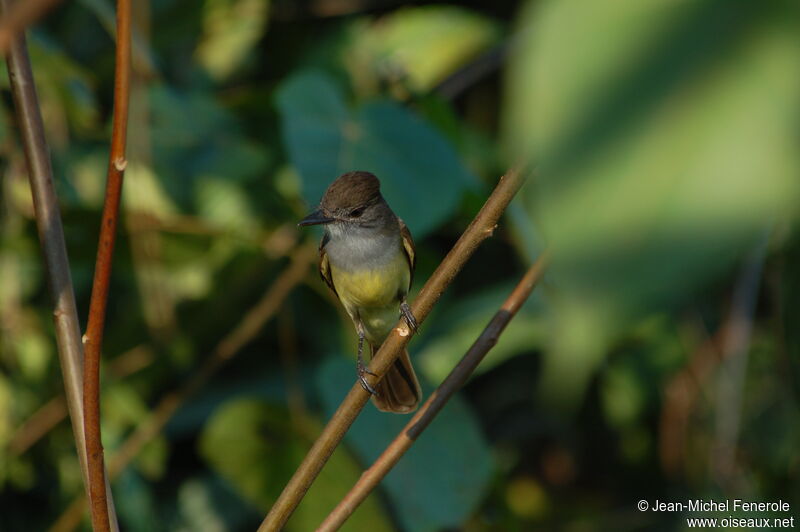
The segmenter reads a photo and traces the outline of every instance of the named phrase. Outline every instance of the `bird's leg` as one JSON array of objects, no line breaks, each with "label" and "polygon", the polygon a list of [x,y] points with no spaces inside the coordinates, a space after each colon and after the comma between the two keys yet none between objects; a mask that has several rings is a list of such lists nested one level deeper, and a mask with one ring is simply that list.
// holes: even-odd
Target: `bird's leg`
[{"label": "bird's leg", "polygon": [[416,319],[413,314],[410,307],[404,297],[400,305],[400,310],[401,314],[404,318],[412,332],[416,333],[418,329],[418,325]]},{"label": "bird's leg", "polygon": [[364,375],[367,374],[376,376],[376,374],[368,370],[364,364],[363,359],[363,346],[365,338],[365,333],[363,325],[360,319],[356,320],[356,326],[358,337],[357,366],[357,372],[361,386],[371,394],[376,395],[377,391],[368,383]]}]

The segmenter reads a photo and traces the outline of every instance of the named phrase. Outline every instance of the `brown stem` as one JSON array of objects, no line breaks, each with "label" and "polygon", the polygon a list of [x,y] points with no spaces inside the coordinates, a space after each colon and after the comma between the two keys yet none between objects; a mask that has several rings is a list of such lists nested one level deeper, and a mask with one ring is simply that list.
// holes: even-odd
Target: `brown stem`
[{"label": "brown stem", "polygon": [[458,389],[460,389],[486,355],[497,342],[504,329],[527,299],[535,286],[542,276],[547,263],[546,252],[532,265],[508,297],[464,356],[425,403],[415,414],[398,436],[393,440],[381,455],[361,476],[354,486],[327,517],[317,530],[326,532],[338,530],[355,510],[409,449]]},{"label": "brown stem", "polygon": [[[54,304],[54,318],[56,339],[64,383],[66,398],[85,487],[88,493],[89,478],[86,460],[86,446],[83,429],[82,376],[83,352],[80,337],[80,330],[61,219],[53,181],[51,164],[32,71],[23,31],[10,40],[7,56],[7,64],[11,89],[28,170],[40,243],[42,248],[48,285]],[[4,16],[10,13],[10,0],[0,0],[0,10]]]},{"label": "brown stem", "polygon": [[8,48],[13,40],[19,33],[38,19],[62,0],[23,0],[14,2],[8,9],[4,10],[3,17],[0,21],[0,53],[5,52]]},{"label": "brown stem", "polygon": [[8,454],[11,456],[18,456],[24,453],[28,449],[37,441],[51,430],[63,420],[68,414],[66,402],[63,395],[59,395],[50,399],[23,423],[12,437],[8,445]]},{"label": "brown stem", "polygon": [[[149,415],[123,443],[109,461],[109,476],[114,479],[138,454],[145,445],[157,436],[181,405],[196,392],[204,387],[210,378],[260,332],[265,323],[274,317],[290,293],[306,276],[311,262],[317,255],[316,247],[302,246],[293,252],[291,264],[279,275],[256,305],[252,307],[237,326],[218,343],[213,352],[194,375],[178,390],[163,397]],[[76,498],[51,528],[51,532],[64,532],[73,530],[79,525],[83,506],[82,498]]]},{"label": "brown stem", "polygon": [[117,35],[113,118],[111,144],[105,197],[86,333],[84,337],[85,360],[84,365],[84,388],[83,399],[85,415],[84,424],[88,460],[91,515],[94,531],[109,531],[111,527],[109,517],[105,486],[105,472],[100,423],[100,363],[102,343],[117,226],[124,169],[127,164],[125,152],[127,129],[130,82],[131,38],[130,22],[131,18],[130,0],[117,0]]},{"label": "brown stem", "polygon": [[[422,323],[449,284],[482,241],[492,235],[499,218],[522,184],[524,179],[519,171],[511,170],[502,178],[475,218],[424,286],[411,306],[418,323]],[[280,530],[300,502],[328,459],[368,400],[370,394],[356,381],[288,483],[259,528],[260,532]],[[410,339],[411,334],[405,322],[401,321],[384,342],[368,366],[373,386],[380,380]]]}]

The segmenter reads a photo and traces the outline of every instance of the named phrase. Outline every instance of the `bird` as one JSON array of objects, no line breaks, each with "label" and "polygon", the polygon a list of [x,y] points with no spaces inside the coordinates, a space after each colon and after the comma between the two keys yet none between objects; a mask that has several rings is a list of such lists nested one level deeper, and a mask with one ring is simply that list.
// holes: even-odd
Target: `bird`
[{"label": "bird", "polygon": [[397,413],[407,413],[416,409],[422,396],[421,389],[407,350],[403,350],[381,380],[373,387],[366,381],[365,374],[375,375],[366,368],[363,358],[364,341],[369,345],[371,359],[402,315],[412,332],[417,330],[417,322],[407,302],[416,260],[414,243],[408,227],[392,210],[382,195],[378,178],[368,171],[351,171],[340,176],[331,183],[323,195],[318,208],[299,222],[299,226],[322,225],[325,231],[319,246],[319,272],[323,280],[340,301],[353,323],[358,337],[357,374],[362,387],[371,393],[371,399],[379,410]]}]

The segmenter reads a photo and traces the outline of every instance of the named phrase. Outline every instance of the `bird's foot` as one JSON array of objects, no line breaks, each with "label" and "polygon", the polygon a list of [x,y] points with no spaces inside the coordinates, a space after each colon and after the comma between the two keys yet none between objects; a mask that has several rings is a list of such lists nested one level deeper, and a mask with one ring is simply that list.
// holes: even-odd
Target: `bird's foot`
[{"label": "bird's foot", "polygon": [[402,301],[400,306],[400,310],[402,315],[412,332],[416,333],[418,329],[418,325],[416,319],[413,314],[410,307],[406,301]]},{"label": "bird's foot", "polygon": [[363,363],[363,362],[360,356],[357,362],[357,372],[360,383],[363,389],[373,395],[377,395],[377,391],[367,381],[365,375],[377,376],[376,374],[368,370]]}]

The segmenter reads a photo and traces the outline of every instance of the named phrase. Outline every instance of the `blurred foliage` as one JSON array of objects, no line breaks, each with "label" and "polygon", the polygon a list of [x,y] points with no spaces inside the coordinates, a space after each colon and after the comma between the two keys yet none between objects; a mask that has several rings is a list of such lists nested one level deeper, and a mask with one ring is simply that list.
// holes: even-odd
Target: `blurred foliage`
[{"label": "blurred foliage", "polygon": [[[350,168],[369,168],[382,178],[382,193],[398,212],[409,213],[415,224],[415,233],[422,238],[452,213],[470,177],[445,139],[415,116],[391,101],[373,101],[362,106],[356,116],[350,116],[339,91],[325,76],[311,72],[291,77],[277,90],[278,106],[283,118],[284,142],[294,165],[303,177],[304,196],[309,204],[315,204],[330,183],[330,174],[340,175]],[[436,202],[425,201],[436,197]]]},{"label": "blurred foliage", "polygon": [[[799,155],[796,146],[800,70],[797,26],[785,23],[786,5],[778,1],[757,6],[749,2],[607,2],[594,14],[578,1],[531,4],[519,23],[523,44],[510,72],[508,120],[509,147],[520,157],[533,156],[542,176],[528,192],[529,208],[554,252],[553,278],[561,288],[556,303],[554,360],[548,391],[556,391],[560,368],[577,363],[584,366],[586,379],[620,329],[648,310],[681,301],[701,284],[728,270],[767,231],[797,213]],[[566,20],[583,37],[576,40],[562,30]]]},{"label": "blurred foliage", "polygon": [[[210,465],[239,490],[244,497],[256,504],[265,514],[278,496],[282,488],[314,441],[309,440],[303,444],[296,435],[300,427],[293,426],[286,409],[253,400],[242,399],[229,401],[219,408],[207,422],[199,443],[200,452]],[[318,525],[319,516],[324,514],[344,496],[349,488],[358,478],[358,465],[352,457],[347,457],[345,449],[339,448],[334,452],[327,466],[309,491],[307,500],[292,517],[286,530],[312,530]],[[356,531],[368,529],[379,531],[392,530],[388,519],[381,511],[374,494],[364,502],[363,511],[353,518],[344,529]],[[320,424],[305,420],[309,434],[316,434],[323,428]],[[233,447],[238,451],[231,453]]]},{"label": "blurred foliage", "polygon": [[[498,177],[512,164],[531,163],[537,170],[494,233],[455,280],[409,347],[427,396],[456,363],[545,244],[554,252],[551,270],[472,379],[348,523],[350,531],[684,530],[683,515],[636,511],[637,500],[736,499],[800,503],[800,240],[797,235],[800,188],[800,6],[784,0],[581,1],[577,0],[432,3],[255,0],[135,2],[134,67],[124,212],[112,283],[103,364],[103,432],[109,462],[160,402],[196,375],[279,276],[297,245],[315,245],[319,233],[294,228],[338,173],[360,168],[380,175],[385,197],[414,233],[419,256],[414,292],[418,290],[480,207]],[[293,289],[278,311],[173,417],[112,484],[124,530],[254,530],[322,426],[354,381],[355,336],[351,324],[309,264],[307,280]],[[6,76],[0,76],[0,442],[0,531],[48,529],[83,489],[65,409],[32,204]],[[114,10],[110,0],[84,0],[60,5],[29,31],[29,44],[61,202],[79,311],[86,317],[106,168],[113,86]],[[409,418],[379,413],[369,405],[288,525],[290,530],[312,530]]]}]

